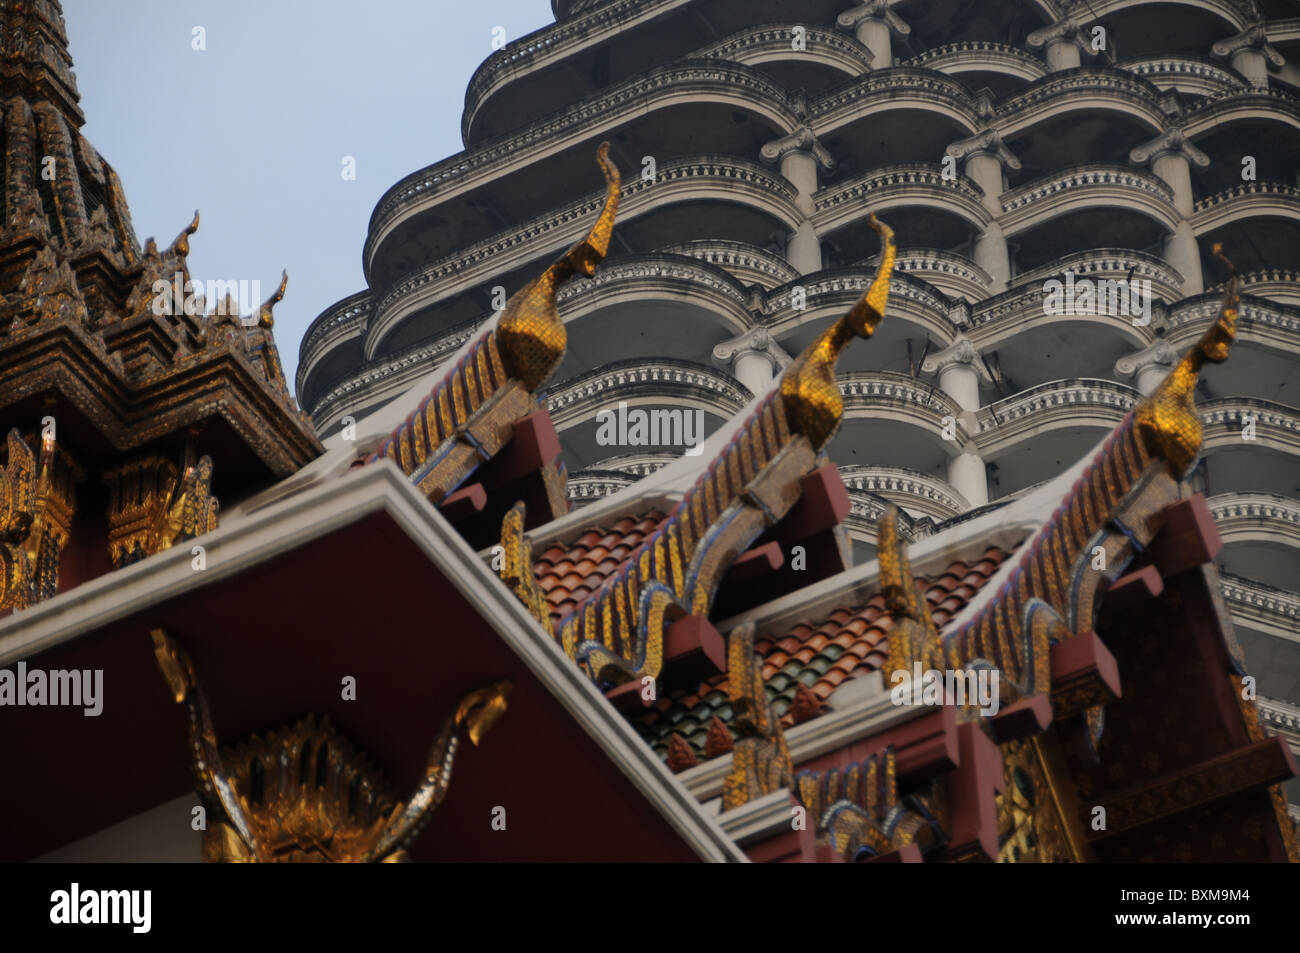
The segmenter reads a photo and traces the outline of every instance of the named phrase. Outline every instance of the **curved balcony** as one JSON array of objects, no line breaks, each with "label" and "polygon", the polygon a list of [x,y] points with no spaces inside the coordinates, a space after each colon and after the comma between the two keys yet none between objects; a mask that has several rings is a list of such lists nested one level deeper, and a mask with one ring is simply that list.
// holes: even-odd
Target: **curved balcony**
[{"label": "curved balcony", "polygon": [[631,453],[618,455],[597,461],[590,469],[627,474],[638,479],[652,474],[678,459],[677,454],[660,452],[658,453],[649,452],[645,453]]},{"label": "curved balcony", "polygon": [[[1285,305],[1300,306],[1300,271],[1276,268],[1247,272],[1241,276],[1241,285],[1243,292]],[[1210,290],[1222,296],[1224,286],[1221,282]]]},{"label": "curved balcony", "polygon": [[1165,262],[1162,258],[1140,251],[1121,248],[1098,248],[1073,253],[1017,275],[1011,281],[1015,288],[1041,284],[1049,279],[1058,278],[1067,271],[1074,272],[1076,282],[1081,278],[1097,280],[1151,280],[1153,295],[1166,301],[1175,301],[1182,298],[1183,276]]},{"label": "curved balcony", "polygon": [[985,73],[994,72],[1030,82],[1043,78],[1047,72],[1045,65],[1041,59],[1021,49],[1005,44],[986,41],[962,41],[941,46],[928,50],[903,62],[902,66],[929,69],[952,75],[973,72]]},{"label": "curved balcony", "polygon": [[[961,408],[952,398],[932,384],[905,374],[884,371],[840,373],[837,377],[844,407],[843,416],[846,425],[853,421],[891,421],[908,425],[919,430],[936,445],[942,446],[947,454],[955,457],[970,437]],[[955,440],[945,441],[941,436],[945,426],[945,418],[950,418],[955,434]]]},{"label": "curved balcony", "polygon": [[[946,250],[922,248],[898,249],[894,271],[925,281],[949,297],[963,299],[971,303],[985,298],[993,279],[982,268],[963,256]],[[878,255],[858,264],[870,270],[878,265],[879,259]]]},{"label": "curved balcony", "polygon": [[693,55],[699,58],[725,60],[750,67],[789,62],[810,63],[838,71],[848,77],[857,77],[871,70],[873,56],[870,51],[853,37],[843,32],[811,24],[798,24],[805,29],[806,48],[797,51],[792,48],[792,24],[765,24],[733,34]]},{"label": "curved balcony", "polygon": [[566,496],[575,508],[604,497],[613,495],[638,481],[640,477],[615,471],[609,471],[592,468],[587,468],[568,475],[566,483]]},{"label": "curved balcony", "polygon": [[1045,176],[1003,194],[1000,199],[1002,212],[999,222],[1008,238],[1059,217],[1083,210],[1107,209],[1142,214],[1155,221],[1168,232],[1173,232],[1181,217],[1174,206],[1173,190],[1155,175],[1133,167],[1102,164],[1089,164]]},{"label": "curved balcony", "polygon": [[299,347],[299,363],[295,378],[295,387],[300,406],[308,407],[307,387],[310,377],[342,343],[349,341],[361,341],[372,311],[370,292],[365,290],[338,301],[323,312],[308,326]]},{"label": "curved balcony", "polygon": [[850,491],[857,490],[871,493],[897,504],[910,512],[920,512],[939,521],[958,515],[970,509],[970,503],[946,481],[925,473],[899,467],[847,465],[839,468],[841,476]]},{"label": "curved balcony", "polygon": [[[1198,409],[1203,425],[1203,452],[1210,453],[1221,451],[1269,451],[1300,458],[1300,412],[1290,407],[1271,401],[1256,398],[1238,397],[1226,397],[1209,400],[1198,401]],[[1255,437],[1249,440],[1244,437],[1247,414],[1253,419]]]},{"label": "curved balcony", "polygon": [[769,290],[774,287],[797,280],[800,274],[785,258],[764,248],[742,242],[715,240],[702,240],[669,245],[658,250],[660,254],[677,255],[699,259],[727,272],[743,285],[757,285]]},{"label": "curved balcony", "polygon": [[1202,235],[1243,220],[1255,218],[1278,218],[1300,223],[1300,188],[1283,183],[1258,181],[1244,183],[1196,202],[1190,220],[1196,234]]},{"label": "curved balcony", "polygon": [[1273,88],[1251,87],[1239,90],[1231,90],[1207,100],[1187,112],[1182,127],[1184,134],[1194,140],[1217,131],[1228,124],[1245,122],[1262,123],[1278,123],[1300,131],[1300,102],[1289,94]]},{"label": "curved balcony", "polygon": [[[1159,0],[1159,5],[1178,8],[1169,12],[1170,17],[1194,10],[1208,12],[1221,19],[1225,29],[1230,27],[1232,32],[1241,31],[1250,21],[1250,15],[1246,4],[1238,0]],[[1090,0],[1087,8],[1089,17],[1098,19],[1105,16],[1130,10],[1139,5],[1130,0]]]},{"label": "curved balcony", "polygon": [[[1014,344],[1024,334],[1045,329],[1057,324],[1078,324],[1102,331],[1117,340],[1123,349],[1136,349],[1146,346],[1152,339],[1151,328],[1134,326],[1132,316],[1120,314],[1079,315],[1048,313],[1047,294],[1042,281],[1017,279],[1015,287],[994,297],[984,299],[972,308],[965,332],[979,350],[986,351]],[[1086,275],[1095,279],[1124,281],[1128,272],[1107,270]],[[1154,281],[1151,290],[1157,294]]]},{"label": "curved balcony", "polygon": [[1081,67],[1050,74],[1027,89],[1000,100],[996,105],[997,120],[993,124],[1005,138],[1014,136],[1047,119],[1085,112],[1124,115],[1155,134],[1163,129],[1167,120],[1160,106],[1161,92],[1149,81],[1126,71],[1113,68]]},{"label": "curved balcony", "polygon": [[[831,269],[808,275],[772,291],[767,295],[765,313],[771,334],[779,339],[786,339],[811,326],[818,329],[828,320],[837,319],[849,310],[865,292],[875,275],[875,266]],[[891,282],[887,313],[888,322],[907,322],[940,341],[950,342],[958,331],[948,315],[948,303],[927,283],[897,273]],[[804,308],[795,307],[796,292],[801,292]]]},{"label": "curved balcony", "polygon": [[743,286],[724,270],[700,260],[676,255],[657,254],[612,260],[602,264],[593,278],[563,286],[556,298],[562,320],[567,325],[625,303],[637,304],[647,301],[670,300],[679,305],[689,305],[709,316],[715,325],[729,334],[741,333],[750,327],[753,319],[747,307],[749,299]]},{"label": "curved balcony", "polygon": [[922,207],[956,215],[973,228],[982,230],[992,219],[983,202],[983,191],[972,181],[964,176],[946,180],[936,166],[919,163],[907,163],[877,169],[852,180],[820,191],[814,196],[815,210],[813,221],[819,235],[826,235],[851,224],[864,223],[871,212],[883,213],[901,206],[911,209]]},{"label": "curved balcony", "polygon": [[1247,88],[1247,84],[1237,72],[1211,59],[1184,55],[1139,58],[1117,64],[1118,68],[1129,70],[1149,81],[1162,90],[1174,90],[1190,96],[1213,97]]},{"label": "curved balcony", "polygon": [[526,80],[528,76],[560,61],[584,48],[604,42],[612,31],[629,29],[658,17],[668,10],[685,4],[686,0],[616,0],[604,3],[585,3],[579,0],[567,3],[565,13],[555,10],[558,22],[510,43],[487,58],[476,70],[467,87],[462,123],[462,141],[472,141],[474,121],[492,95],[513,82]]},{"label": "curved balcony", "polygon": [[[377,354],[385,338],[411,314],[476,287],[480,287],[527,261],[557,256],[585,234],[604,202],[604,192],[595,193],[560,211],[550,212],[482,241],[457,254],[428,265],[394,285],[376,302],[367,342],[367,356]],[[712,201],[747,208],[793,229],[801,217],[792,184],[757,164],[713,155],[667,163],[659,168],[654,182],[637,177],[624,184],[620,206],[620,226],[625,230],[643,216],[678,203]]]},{"label": "curved balcony", "polygon": [[1091,379],[1069,379],[1040,384],[981,408],[976,415],[978,426],[975,441],[980,453],[987,459],[999,457],[1019,445],[1052,432],[1082,428],[1111,430],[1135,405],[1140,396],[1133,388],[1107,380]]},{"label": "curved balcony", "polygon": [[1222,593],[1236,623],[1270,635],[1300,641],[1300,593],[1266,585],[1262,583],[1224,572],[1220,574]]},{"label": "curved balcony", "polygon": [[978,109],[966,86],[931,70],[899,67],[867,75],[856,82],[837,87],[811,105],[812,126],[819,136],[824,136],[843,127],[870,120],[883,111],[908,110],[933,114],[936,119],[948,123],[955,123],[971,135],[982,125]]},{"label": "curved balcony", "polygon": [[[1236,333],[1238,343],[1250,343],[1280,352],[1290,358],[1300,351],[1300,307],[1277,304],[1252,295],[1243,295],[1238,309],[1239,321]],[[1192,299],[1188,299],[1169,309],[1166,316],[1166,339],[1181,353],[1200,339],[1206,329],[1217,316],[1221,307],[1222,291],[1212,291]]]},{"label": "curved balcony", "polygon": [[1209,498],[1207,502],[1225,546],[1249,543],[1260,543],[1284,546],[1291,549],[1300,550],[1300,501],[1272,494],[1233,493]]},{"label": "curved balcony", "polygon": [[[878,528],[887,507],[893,501],[869,491],[849,488],[850,514],[841,522],[853,542],[874,551],[878,544]],[[915,542],[933,534],[936,522],[927,516],[914,517],[904,510],[899,513],[899,533],[907,542]]]},{"label": "curved balcony", "polygon": [[619,401],[626,401],[630,404],[670,403],[707,411],[725,419],[734,416],[754,395],[728,374],[715,368],[680,360],[635,360],[619,362],[600,368],[559,384],[547,392],[546,403],[558,429],[562,429],[592,420],[598,411],[608,409]]},{"label": "curved balcony", "polygon": [[319,432],[325,432],[343,414],[356,413],[401,395],[419,378],[453,355],[478,329],[486,319],[487,315],[456,325],[432,342],[421,342],[378,361],[363,365],[341,380],[335,381],[322,380],[320,389],[325,391],[310,412],[313,423]]},{"label": "curved balcony", "polygon": [[386,191],[372,213],[363,258],[367,280],[381,245],[398,225],[488,181],[508,177],[533,165],[543,155],[556,153],[583,142],[595,143],[614,134],[629,120],[687,102],[697,105],[704,100],[760,117],[781,134],[790,132],[799,123],[785,90],[755,70],[715,60],[686,60],[659,68],[611,88],[509,134],[410,174]]}]

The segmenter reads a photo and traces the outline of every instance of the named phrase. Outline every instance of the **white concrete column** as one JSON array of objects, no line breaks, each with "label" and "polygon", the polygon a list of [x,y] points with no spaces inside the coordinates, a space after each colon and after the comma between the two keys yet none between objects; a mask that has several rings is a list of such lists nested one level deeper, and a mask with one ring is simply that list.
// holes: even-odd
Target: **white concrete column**
[{"label": "white concrete column", "polygon": [[896,65],[892,51],[892,38],[910,36],[910,26],[890,8],[899,0],[868,0],[857,4],[837,17],[837,26],[854,33],[859,42],[872,53],[872,70],[885,69]]},{"label": "white concrete column", "polygon": [[1159,153],[1154,159],[1152,165],[1153,172],[1170,186],[1174,193],[1174,205],[1181,216],[1188,217],[1192,214],[1194,203],[1190,174],[1190,164],[1187,156],[1181,153]]},{"label": "white concrete column", "polygon": [[810,219],[805,219],[790,236],[787,243],[786,254],[789,264],[803,276],[821,271],[823,267],[823,258],[820,239]]},{"label": "white concrete column", "polygon": [[1008,246],[1000,226],[995,222],[987,226],[983,232],[976,237],[973,250],[973,261],[988,274],[992,282],[990,291],[995,294],[1004,291],[1008,288],[1011,276]]},{"label": "white concrete column", "polygon": [[1183,276],[1182,292],[1185,297],[1203,293],[1204,289],[1200,251],[1191,223],[1183,219],[1176,227],[1175,231],[1164,240],[1163,256],[1166,262]]},{"label": "white concrete column", "polygon": [[1114,368],[1117,377],[1125,380],[1132,379],[1136,387],[1143,396],[1149,396],[1167,376],[1179,359],[1179,355],[1167,341],[1161,339],[1138,351],[1120,358],[1116,362]]},{"label": "white concrete column", "polygon": [[758,394],[764,392],[773,379],[775,367],[771,359],[763,352],[752,350],[738,352],[733,365],[733,374],[751,393]]},{"label": "white concrete column", "polygon": [[[938,373],[939,388],[952,399],[962,411],[962,418],[968,430],[973,429],[974,415],[980,406],[979,384],[981,380],[991,383],[991,379],[973,343],[963,335],[959,335],[950,345],[924,361],[922,367],[924,373]],[[947,470],[948,483],[974,507],[982,506],[988,502],[987,468],[972,442],[968,442],[948,461]]]},{"label": "white concrete column", "polygon": [[815,211],[814,196],[819,187],[817,167],[817,160],[811,153],[797,149],[791,149],[782,156],[780,162],[781,173],[798,191],[797,203],[805,215],[811,215]]},{"label": "white concrete column", "polygon": [[1266,62],[1264,55],[1261,51],[1254,49],[1241,49],[1233,54],[1231,58],[1231,65],[1248,80],[1253,86],[1262,87],[1268,87],[1268,74]]},{"label": "white concrete column", "polygon": [[1043,49],[1048,71],[1053,72],[1075,68],[1081,66],[1081,56],[1086,47],[1082,34],[1083,24],[1071,18],[1067,18],[1030,33],[1027,38],[1027,44],[1034,49]]},{"label": "white concrete column", "polygon": [[946,156],[963,160],[963,174],[976,183],[983,193],[982,203],[993,219],[975,239],[973,253],[974,262],[988,273],[993,283],[990,289],[994,294],[1007,289],[1011,276],[1009,253],[1004,234],[997,220],[1002,210],[1000,197],[1005,190],[1005,169],[1019,170],[1022,164],[1002,142],[1000,134],[996,130],[988,129],[976,135],[950,144],[945,151]]},{"label": "white concrete column", "polygon": [[1268,68],[1281,69],[1287,64],[1284,56],[1268,42],[1266,21],[1260,20],[1234,36],[1213,44],[1211,51],[1215,57],[1228,58],[1233,68],[1243,75],[1253,86],[1266,88],[1269,84]]},{"label": "white concrete column", "polygon": [[1190,171],[1192,165],[1202,168],[1209,166],[1209,158],[1186,138],[1178,127],[1172,127],[1153,139],[1131,150],[1129,158],[1134,164],[1150,164],[1153,172],[1172,189],[1175,208],[1180,218],[1173,232],[1165,238],[1163,252],[1164,260],[1183,276],[1182,293],[1186,296],[1201,294],[1204,289],[1199,246],[1189,220],[1194,208]]},{"label": "white concrete column", "polygon": [[783,177],[793,185],[797,192],[796,203],[804,217],[787,239],[786,254],[788,262],[803,275],[821,271],[823,262],[820,240],[811,221],[815,208],[815,195],[819,187],[818,168],[829,170],[834,167],[834,160],[816,138],[810,127],[805,125],[790,135],[766,144],[761,148],[761,156],[764,161],[777,164]]},{"label": "white concrete column", "polygon": [[976,452],[964,452],[948,461],[947,479],[950,485],[958,492],[975,508],[989,503],[988,490],[987,468],[981,457]]},{"label": "white concrete column", "polygon": [[753,394],[757,395],[766,391],[779,371],[790,363],[791,358],[763,327],[755,327],[737,337],[716,346],[713,350],[713,359],[717,362],[728,366],[733,376]]}]

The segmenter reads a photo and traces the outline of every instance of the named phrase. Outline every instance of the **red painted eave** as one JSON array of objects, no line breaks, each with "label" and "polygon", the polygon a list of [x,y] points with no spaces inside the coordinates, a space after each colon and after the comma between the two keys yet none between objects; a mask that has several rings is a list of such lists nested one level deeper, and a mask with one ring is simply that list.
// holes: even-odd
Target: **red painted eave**
[{"label": "red painted eave", "polygon": [[[505,677],[515,682],[506,713],[477,747],[462,743],[448,798],[416,842],[412,854],[420,860],[694,860],[698,854],[630,776],[535,673],[536,660],[528,665],[454,582],[387,511],[379,510],[240,571],[90,629],[26,660],[30,669],[104,669],[104,711],[98,718],[67,708],[0,708],[0,760],[8,780],[0,792],[0,860],[31,859],[190,791],[185,712],[171,701],[155,665],[149,631],[160,626],[188,648],[197,666],[223,746],[314,712],[324,714],[387,775],[398,797],[408,796],[443,719],[471,689]],[[357,679],[356,701],[340,699],[344,676]],[[491,829],[495,807],[506,808],[506,830]]]}]

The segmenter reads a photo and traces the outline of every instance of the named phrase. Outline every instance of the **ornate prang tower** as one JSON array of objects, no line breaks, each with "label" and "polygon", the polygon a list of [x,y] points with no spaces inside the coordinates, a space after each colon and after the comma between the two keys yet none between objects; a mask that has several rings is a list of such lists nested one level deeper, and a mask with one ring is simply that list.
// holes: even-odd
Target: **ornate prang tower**
[{"label": "ornate prang tower", "polygon": [[283,284],[261,309],[242,319],[229,297],[212,312],[194,306],[186,258],[199,215],[165,248],[136,240],[119,178],[79,131],[84,123],[58,0],[3,0],[0,4],[0,93],[3,97],[2,134],[3,219],[0,223],[0,431],[9,433],[5,474],[0,480],[4,522],[0,527],[0,611],[24,608],[69,587],[216,527],[218,495],[231,503],[272,479],[288,475],[319,453],[319,443],[287,390],[272,335],[272,306],[283,294]]}]

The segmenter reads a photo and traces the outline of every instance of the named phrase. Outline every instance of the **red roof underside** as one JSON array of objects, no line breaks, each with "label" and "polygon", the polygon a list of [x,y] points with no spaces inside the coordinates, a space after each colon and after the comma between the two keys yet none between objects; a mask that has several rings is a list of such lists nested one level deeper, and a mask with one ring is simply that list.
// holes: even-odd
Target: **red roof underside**
[{"label": "red roof underside", "polygon": [[[104,713],[89,719],[78,708],[0,708],[0,758],[7,780],[0,788],[0,860],[18,860],[40,855],[182,795],[191,789],[185,711],[171,702],[155,665],[149,631],[162,626],[191,651],[210,704],[223,747],[312,713],[324,714],[387,775],[397,796],[405,798],[420,775],[436,730],[464,693],[503,677],[515,681],[507,711],[477,749],[465,741],[456,762],[449,796],[412,847],[416,860],[690,860],[696,855],[405,534],[384,515],[372,515],[270,562],[110,625],[28,661],[28,667],[104,669]],[[357,701],[341,701],[341,679],[349,674],[357,679]],[[506,807],[506,831],[491,830],[492,808]]]}]

